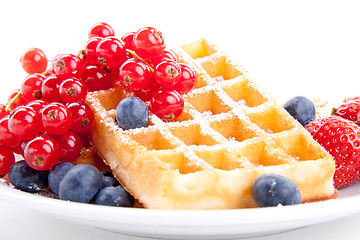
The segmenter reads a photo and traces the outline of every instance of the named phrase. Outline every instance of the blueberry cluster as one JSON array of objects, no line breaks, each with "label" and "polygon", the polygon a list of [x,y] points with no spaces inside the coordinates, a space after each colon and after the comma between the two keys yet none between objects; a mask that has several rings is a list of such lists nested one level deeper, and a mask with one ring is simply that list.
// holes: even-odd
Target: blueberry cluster
[{"label": "blueberry cluster", "polygon": [[80,164],[76,165],[69,162],[61,162],[57,164],[49,171],[39,171],[35,170],[28,165],[25,160],[17,162],[10,167],[8,175],[9,177],[9,181],[18,189],[28,192],[34,193],[48,188],[62,200],[85,203],[92,203],[102,205],[128,207],[133,207],[134,203],[133,197],[123,188],[112,174],[108,172],[101,172],[93,166],[88,164]]}]

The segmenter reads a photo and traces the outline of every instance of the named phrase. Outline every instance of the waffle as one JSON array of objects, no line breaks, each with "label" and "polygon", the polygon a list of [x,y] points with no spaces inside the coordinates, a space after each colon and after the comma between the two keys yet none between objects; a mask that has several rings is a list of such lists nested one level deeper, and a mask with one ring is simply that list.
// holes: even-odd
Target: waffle
[{"label": "waffle", "polygon": [[134,94],[121,87],[90,93],[87,99],[95,114],[95,118],[92,130],[92,136],[94,148],[110,167],[114,174],[129,192],[147,208],[162,209],[227,209],[257,207],[250,194],[251,185],[255,178],[266,173],[277,173],[288,177],[296,182],[300,190],[303,202],[318,201],[337,197],[337,192],[333,186],[333,175],[336,167],[333,159],[319,144],[315,142],[306,130],[284,110],[282,106],[258,88],[249,78],[248,73],[215,45],[203,39],[172,50],[180,60],[191,66],[197,74],[196,88],[184,96],[185,106],[182,114],[172,122],[164,122],[151,113],[148,127],[122,131],[114,121],[116,107],[120,100]]}]

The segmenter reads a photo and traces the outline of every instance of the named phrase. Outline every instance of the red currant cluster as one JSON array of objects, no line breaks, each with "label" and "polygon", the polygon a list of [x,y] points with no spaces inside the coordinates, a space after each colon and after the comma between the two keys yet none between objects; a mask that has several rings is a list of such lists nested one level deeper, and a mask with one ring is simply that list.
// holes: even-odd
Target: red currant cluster
[{"label": "red currant cluster", "polygon": [[[182,113],[184,102],[182,95],[190,91],[195,86],[196,76],[193,70],[185,64],[179,63],[176,56],[171,51],[165,50],[165,42],[161,32],[154,28],[146,27],[134,32],[126,33],[122,38],[125,44],[128,59],[120,66],[118,73],[120,83],[127,88],[135,92],[137,96],[145,102],[149,102],[150,111],[161,119],[166,121],[173,120]],[[119,84],[117,81],[115,84]]]},{"label": "red currant cluster", "polygon": [[127,33],[120,38],[116,38],[113,28],[105,23],[96,23],[90,29],[85,47],[78,55],[70,54],[60,54],[54,57],[49,65],[45,53],[37,48],[28,49],[21,58],[23,69],[29,74],[24,80],[20,89],[16,89],[10,94],[7,105],[0,104],[0,175],[5,175],[10,167],[14,162],[14,153],[22,154],[28,165],[37,170],[50,170],[58,161],[65,161],[74,162],[78,157],[83,145],[89,145],[84,138],[93,121],[93,114],[90,107],[84,102],[88,92],[107,89],[120,84],[132,91],[142,100],[148,103],[151,112],[166,121],[172,120],[182,113],[184,102],[182,95],[194,88],[196,77],[194,71],[188,66],[177,61],[177,57],[171,52],[165,49],[166,45],[161,32],[151,27],[142,28],[136,32]]}]

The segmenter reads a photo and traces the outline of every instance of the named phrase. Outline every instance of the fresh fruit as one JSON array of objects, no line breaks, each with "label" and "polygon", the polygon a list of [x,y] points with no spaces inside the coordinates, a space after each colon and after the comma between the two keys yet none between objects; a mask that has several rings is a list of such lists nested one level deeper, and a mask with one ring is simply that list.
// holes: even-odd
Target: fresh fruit
[{"label": "fresh fruit", "polygon": [[30,74],[35,73],[42,73],[46,70],[47,66],[47,58],[45,54],[41,49],[37,48],[30,48],[25,51],[25,52],[21,57],[20,61],[24,70],[28,73]]},{"label": "fresh fruit", "polygon": [[160,86],[166,87],[170,87],[176,84],[179,80],[181,76],[181,69],[178,63],[173,61],[168,60],[164,60],[166,61],[163,61],[157,65],[154,71],[154,78]]},{"label": "fresh fruit", "polygon": [[71,168],[75,166],[76,165],[70,162],[59,162],[61,163],[57,163],[50,171],[48,175],[48,181],[50,189],[56,194],[58,195],[59,193],[59,186],[60,182],[63,177]]},{"label": "fresh fruit", "polygon": [[87,103],[80,101],[79,101],[68,104],[67,107],[71,113],[72,117],[72,124],[70,128],[70,130],[74,131],[75,132],[83,132],[89,130],[92,124],[94,119],[94,115],[90,107]]},{"label": "fresh fruit", "polygon": [[76,133],[71,131],[68,131],[61,135],[54,135],[53,137],[56,142],[58,145],[60,151],[58,161],[63,162],[75,162],[80,155],[82,147],[82,143],[81,139]]},{"label": "fresh fruit", "polygon": [[18,137],[9,130],[8,125],[9,116],[6,116],[0,119],[0,144],[1,144],[8,147],[14,147],[19,146],[21,141],[20,140]]},{"label": "fresh fruit", "polygon": [[89,92],[108,89],[112,87],[113,81],[111,75],[108,70],[104,67],[98,64],[94,65],[90,65],[85,68],[83,74],[82,79],[86,86]]},{"label": "fresh fruit", "polygon": [[42,110],[48,103],[42,100],[35,100],[33,101],[32,101],[26,104],[27,107],[31,107],[33,109],[37,112],[40,113]]},{"label": "fresh fruit", "polygon": [[0,145],[0,176],[8,173],[10,167],[15,163],[15,159],[14,154],[10,149],[4,146]]},{"label": "fresh fruit", "polygon": [[14,163],[10,168],[8,174],[9,180],[13,186],[23,191],[30,192],[37,192],[44,189],[48,186],[48,171],[38,171],[32,168],[23,160]]},{"label": "fresh fruit", "polygon": [[87,93],[87,88],[83,82],[79,79],[73,78],[69,78],[61,83],[59,87],[59,90],[60,96],[63,101],[67,103],[71,103],[77,101],[84,101],[86,97]]},{"label": "fresh fruit", "polygon": [[180,78],[175,85],[172,86],[172,89],[177,91],[177,92],[181,94],[185,94],[187,93],[195,87],[196,81],[196,75],[192,68],[191,69],[188,65],[181,63],[179,63],[179,65],[181,69],[181,73]]},{"label": "fresh fruit", "polygon": [[78,79],[82,77],[83,71],[83,67],[84,69],[83,63],[79,57],[73,54],[61,54],[53,63],[53,70],[56,76],[61,79],[66,79],[74,77]]},{"label": "fresh fruit", "polygon": [[135,32],[129,32],[125,34],[121,37],[121,39],[125,44],[126,49],[133,50],[134,50],[133,41],[133,39]]},{"label": "fresh fruit", "polygon": [[352,97],[354,98],[349,98],[344,101],[341,105],[336,108],[333,109],[333,115],[341,117],[345,119],[347,119],[354,122],[355,124],[360,125],[360,97]]},{"label": "fresh fruit", "polygon": [[116,187],[111,186],[102,188],[95,196],[94,199],[94,203],[100,205],[114,206],[121,207],[133,207],[134,203],[134,198],[120,185]]},{"label": "fresh fruit", "polygon": [[98,37],[105,38],[103,37],[113,36],[115,35],[114,30],[109,24],[102,22],[98,22],[91,26],[91,27],[88,33],[88,37],[90,38],[94,37]]},{"label": "fresh fruit", "polygon": [[94,166],[86,164],[80,164],[73,167],[64,175],[59,184],[59,198],[62,200],[66,200],[85,203],[89,203],[90,201],[101,188],[101,173]]},{"label": "fresh fruit", "polygon": [[137,55],[144,59],[148,59],[155,58],[161,56],[164,52],[166,46],[162,33],[158,30],[154,28],[150,27],[146,27],[139,29],[134,35],[133,39],[133,43],[134,49]]},{"label": "fresh fruit", "polygon": [[316,117],[315,107],[313,102],[309,99],[303,96],[297,96],[290,99],[285,103],[283,107],[288,111],[290,115],[294,118],[303,126],[305,126],[315,119]]},{"label": "fresh fruit", "polygon": [[50,170],[58,161],[61,153],[57,142],[51,137],[47,135],[42,135],[35,138],[27,143],[24,150],[24,156],[25,160],[29,166],[38,171],[43,171]]},{"label": "fresh fruit", "polygon": [[45,131],[50,134],[55,135],[59,135],[63,134],[67,131],[69,130],[72,125],[72,115],[69,109],[64,105],[60,103],[54,103],[56,102],[49,104],[42,110],[42,123],[44,130]]},{"label": "fresh fruit", "polygon": [[160,63],[163,61],[168,60],[176,62],[178,62],[178,60],[176,56],[172,51],[164,50],[163,54],[158,57],[155,57],[148,60],[147,62],[154,68]]},{"label": "fresh fruit", "polygon": [[144,102],[139,99],[140,98],[132,97],[128,97],[121,100],[116,109],[116,113],[115,120],[118,125],[123,129],[125,130],[137,128],[146,127],[148,123],[149,119],[149,112],[147,107]]},{"label": "fresh fruit", "polygon": [[0,104],[0,118],[4,118],[2,117],[9,115],[10,113],[10,112],[6,110],[6,105],[2,104]]},{"label": "fresh fruit", "polygon": [[57,76],[53,74],[48,76],[43,80],[41,87],[41,91],[42,99],[48,102],[61,102],[62,100],[60,96],[59,89],[62,80],[57,77]]},{"label": "fresh fruit", "polygon": [[283,205],[290,205],[297,204],[301,203],[301,197],[299,189],[295,182],[292,180],[283,176],[276,174],[270,174],[272,173],[262,175],[255,179],[252,185],[251,190],[251,194],[254,200],[259,207],[265,207]]},{"label": "fresh fruit", "polygon": [[91,37],[86,43],[84,50],[85,60],[87,65],[92,65],[99,64],[98,59],[98,57],[96,53],[96,49],[97,45],[102,38],[100,37]]},{"label": "fresh fruit", "polygon": [[142,61],[141,60],[136,58],[132,58],[124,62],[119,69],[119,78],[122,84],[127,88],[131,90],[138,90],[146,88],[149,83],[151,79],[151,74],[150,69],[147,64]]},{"label": "fresh fruit", "polygon": [[182,96],[177,91],[173,90],[167,90],[165,89],[158,92],[154,93],[151,99],[151,111],[161,119],[165,121],[169,121],[173,120],[181,114],[183,110],[184,104],[184,100]]},{"label": "fresh fruit", "polygon": [[17,108],[16,108],[14,112],[10,115],[10,117],[8,121],[8,127],[11,132],[19,138],[23,140],[28,140],[32,139],[37,136],[42,128],[41,118],[40,114],[30,107],[26,106],[21,106]]},{"label": "fresh fruit", "polygon": [[[183,99],[181,95],[193,88],[196,77],[190,67],[179,63],[175,54],[165,49],[166,45],[161,32],[154,28],[148,27],[142,28],[135,32],[126,33],[119,39],[114,36],[114,29],[108,24],[101,22],[93,25],[88,32],[89,38],[84,47],[78,54],[57,54],[48,65],[45,54],[39,49],[34,49],[25,54],[21,60],[24,68],[29,74],[23,82],[20,89],[14,90],[10,95],[6,104],[0,104],[0,150],[8,151],[12,154],[17,153],[24,156],[23,165],[34,170],[36,174],[40,172],[46,173],[58,163],[68,161],[72,162],[76,161],[83,147],[91,147],[91,142],[87,136],[94,119],[94,115],[91,108],[84,102],[87,92],[104,90],[120,84],[141,98],[131,97],[125,99],[118,104],[115,120],[124,130],[148,126],[149,119],[149,107],[165,121],[174,120],[183,110]],[[90,194],[76,193],[74,198],[72,186],[68,183],[60,195],[65,199],[69,197],[74,201],[84,201]],[[115,176],[102,176],[101,186],[119,186]],[[9,160],[3,160],[3,172],[7,171]],[[99,191],[91,187],[93,194]],[[160,65],[155,74],[156,65]],[[30,190],[25,187],[26,192]]]},{"label": "fresh fruit", "polygon": [[12,91],[8,98],[8,101],[6,110],[9,111],[13,110],[17,107],[21,106],[26,105],[29,101],[24,98],[23,94],[21,94],[20,89],[14,89],[16,90]]},{"label": "fresh fruit", "polygon": [[354,122],[334,116],[329,116],[313,121],[305,127],[311,134],[315,140],[319,143],[335,158],[336,168],[334,176],[334,186],[337,188],[342,188],[354,183],[360,179],[360,164],[359,160],[360,152],[360,129]]},{"label": "fresh fruit", "polygon": [[45,78],[45,76],[41,74],[35,73],[27,76],[24,80],[21,86],[21,92],[23,96],[23,97],[29,101],[40,99],[42,98],[41,89],[42,83]]},{"label": "fresh fruit", "polygon": [[116,179],[112,173],[113,172],[101,172],[102,178],[102,188],[107,187],[113,186],[114,187],[118,186],[120,184],[117,179]]},{"label": "fresh fruit", "polygon": [[109,67],[109,68],[118,67],[125,61],[126,55],[126,51],[125,44],[120,40],[114,37],[106,37],[99,41],[96,48],[96,53],[98,57],[98,62],[103,65]]}]

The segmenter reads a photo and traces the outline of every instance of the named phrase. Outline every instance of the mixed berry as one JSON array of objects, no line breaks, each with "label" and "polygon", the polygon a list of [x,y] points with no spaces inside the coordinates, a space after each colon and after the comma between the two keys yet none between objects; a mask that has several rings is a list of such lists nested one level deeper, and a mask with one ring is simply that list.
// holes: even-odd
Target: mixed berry
[{"label": "mixed berry", "polygon": [[[148,126],[149,114],[154,114],[165,121],[171,121],[181,114],[184,104],[183,95],[189,92],[195,86],[196,76],[194,72],[189,66],[178,62],[176,55],[167,49],[163,35],[157,28],[145,27],[135,32],[126,33],[120,38],[116,37],[114,29],[107,23],[100,22],[93,25],[88,32],[88,39],[83,48],[78,54],[69,53],[57,55],[49,61],[45,53],[40,48],[30,48],[25,52],[20,61],[24,70],[28,75],[23,81],[19,88],[14,90],[8,97],[8,103],[0,105],[0,176],[8,175],[10,182],[16,187],[25,191],[35,192],[46,187],[61,199],[84,202],[93,201],[109,205],[123,205],[130,206],[133,202],[126,191],[121,186],[114,186],[114,177],[102,176],[97,169],[86,164],[74,164],[79,157],[83,148],[91,145],[87,137],[95,116],[85,100],[88,92],[104,90],[120,85],[133,92],[135,97],[124,98],[119,104],[114,121],[124,130]],[[21,155],[25,159],[15,162],[15,154]],[[111,199],[116,197],[120,202],[113,203]],[[101,192],[103,186],[108,188]]]}]

